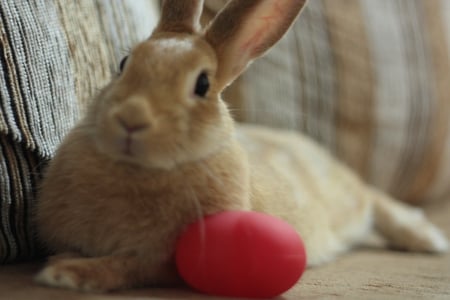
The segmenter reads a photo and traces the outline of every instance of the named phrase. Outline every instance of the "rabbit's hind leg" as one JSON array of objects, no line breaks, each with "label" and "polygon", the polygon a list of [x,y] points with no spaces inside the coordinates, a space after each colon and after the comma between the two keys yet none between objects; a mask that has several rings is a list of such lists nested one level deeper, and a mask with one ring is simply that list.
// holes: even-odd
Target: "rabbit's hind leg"
[{"label": "rabbit's hind leg", "polygon": [[443,253],[449,251],[449,243],[444,233],[428,220],[421,209],[412,207],[394,200],[381,192],[373,191],[374,196],[375,222],[376,227],[392,246],[403,250],[434,253]]},{"label": "rabbit's hind leg", "polygon": [[348,250],[357,245],[364,243],[371,235],[374,229],[373,222],[373,215],[374,211],[371,201],[360,201],[358,207],[347,213],[339,216],[333,215],[332,210],[325,213],[326,218],[322,218],[322,222],[316,222],[320,219],[316,218],[315,229],[312,233],[304,232],[305,244],[307,245],[308,261],[308,266],[316,266],[331,261],[338,255]]}]

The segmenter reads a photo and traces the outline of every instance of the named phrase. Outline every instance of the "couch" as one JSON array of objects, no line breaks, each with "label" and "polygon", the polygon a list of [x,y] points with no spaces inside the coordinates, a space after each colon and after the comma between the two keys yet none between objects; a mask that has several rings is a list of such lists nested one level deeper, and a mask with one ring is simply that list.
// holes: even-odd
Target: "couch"
[{"label": "couch", "polygon": [[[423,206],[430,218],[450,236],[450,93],[450,3],[445,0],[310,0],[298,21],[280,43],[262,59],[255,63],[224,95],[237,120],[296,130],[306,133],[351,167],[368,182],[404,201]],[[38,184],[46,165],[64,135],[82,114],[89,101],[117,70],[121,59],[135,42],[145,38],[157,21],[159,1],[149,0],[12,1],[8,0],[0,3],[1,56],[0,63],[0,186],[1,208],[0,265],[0,299],[194,299],[209,298],[184,288],[167,290],[155,289],[136,290],[103,295],[88,295],[36,286],[31,279],[42,264],[42,254],[34,237],[32,214]],[[450,297],[450,255],[434,256],[398,252],[384,249],[382,241],[375,237],[372,244],[358,248],[324,267],[307,270],[298,284],[284,295],[283,299],[318,298],[381,299],[444,299]],[[205,23],[227,0],[206,0]]]}]

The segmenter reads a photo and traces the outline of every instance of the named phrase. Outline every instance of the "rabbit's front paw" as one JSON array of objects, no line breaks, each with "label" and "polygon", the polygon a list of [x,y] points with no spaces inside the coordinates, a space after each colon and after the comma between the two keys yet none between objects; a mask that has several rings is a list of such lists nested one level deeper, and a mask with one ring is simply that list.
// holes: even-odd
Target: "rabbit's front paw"
[{"label": "rabbit's front paw", "polygon": [[90,272],[90,268],[77,261],[65,261],[61,260],[46,267],[35,277],[35,281],[41,284],[53,287],[64,288],[74,290],[89,292],[106,290],[100,283],[93,272]]}]

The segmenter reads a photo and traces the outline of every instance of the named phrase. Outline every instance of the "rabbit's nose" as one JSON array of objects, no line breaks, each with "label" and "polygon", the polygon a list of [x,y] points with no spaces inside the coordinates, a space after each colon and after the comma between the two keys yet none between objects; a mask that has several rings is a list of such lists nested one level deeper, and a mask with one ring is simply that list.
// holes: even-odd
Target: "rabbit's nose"
[{"label": "rabbit's nose", "polygon": [[116,116],[117,121],[120,126],[130,135],[138,132],[146,130],[151,128],[151,126],[150,122],[135,123],[131,123],[126,121],[121,117],[120,116]]},{"label": "rabbit's nose", "polygon": [[109,117],[111,121],[114,125],[114,127],[128,135],[132,135],[153,129],[154,129],[155,118],[152,110],[144,97],[134,96],[125,100],[121,103],[111,109]]}]

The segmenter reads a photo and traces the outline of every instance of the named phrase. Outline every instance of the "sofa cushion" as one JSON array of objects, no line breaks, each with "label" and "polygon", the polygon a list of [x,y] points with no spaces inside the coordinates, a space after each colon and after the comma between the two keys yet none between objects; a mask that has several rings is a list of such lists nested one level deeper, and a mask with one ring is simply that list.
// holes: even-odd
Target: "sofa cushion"
[{"label": "sofa cushion", "polygon": [[[238,120],[298,130],[310,135],[330,149],[340,158],[360,173],[365,179],[400,199],[414,203],[443,198],[450,193],[450,46],[450,2],[443,0],[347,0],[343,1],[327,0],[315,0],[308,2],[305,10],[293,28],[277,46],[248,70],[240,80],[227,91],[227,97]],[[227,0],[206,0],[212,11],[216,11]]]},{"label": "sofa cushion", "polygon": [[31,213],[41,170],[65,134],[73,125],[80,116],[86,104],[93,96],[111,77],[116,71],[121,58],[134,43],[149,36],[157,18],[158,11],[153,0],[118,0],[72,1],[57,0],[53,1],[0,1],[0,140],[0,195],[1,199],[0,250],[0,262],[9,262],[32,257],[36,252],[33,236]]}]

